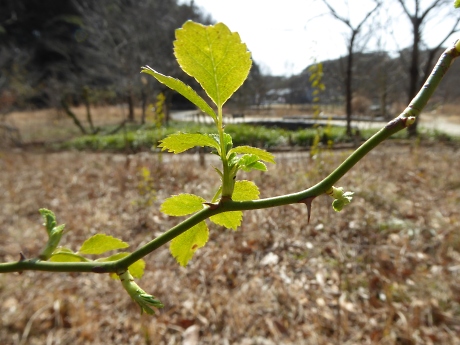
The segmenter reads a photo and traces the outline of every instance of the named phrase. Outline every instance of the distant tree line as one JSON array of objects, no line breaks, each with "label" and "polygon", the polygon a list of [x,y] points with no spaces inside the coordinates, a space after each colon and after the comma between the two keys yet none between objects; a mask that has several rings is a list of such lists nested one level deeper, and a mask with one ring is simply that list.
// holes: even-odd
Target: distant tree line
[{"label": "distant tree line", "polygon": [[[407,105],[407,86],[410,79],[409,72],[405,66],[402,57],[410,55],[410,49],[406,49],[400,52],[400,56],[392,57],[386,52],[355,53],[354,61],[353,86],[354,115],[368,113],[372,106],[379,109],[378,114],[384,117],[391,117],[398,115],[390,111],[396,109],[398,104],[402,106]],[[321,95],[321,103],[342,105],[345,101],[346,56],[337,59],[322,61],[324,74],[323,79],[326,89]],[[279,77],[277,81],[271,84],[278,84],[280,88],[285,88],[289,90],[286,96],[286,101],[291,104],[311,103],[312,97],[312,90],[309,80],[310,74],[308,66],[298,75],[287,78]],[[446,76],[430,102],[433,106],[437,103],[460,103],[460,88],[455,87],[460,73],[460,66],[452,65],[452,73]],[[422,62],[429,57],[430,51],[423,50],[420,55]],[[442,54],[443,49],[439,48],[436,53],[437,57]],[[363,104],[367,105],[365,110],[361,108]],[[431,63],[432,68],[436,60]]]},{"label": "distant tree line", "polygon": [[[179,69],[173,54],[174,31],[188,19],[207,24],[212,24],[212,18],[199,11],[192,1],[181,4],[174,0],[0,0],[0,112],[31,107],[61,107],[69,112],[72,105],[84,104],[89,108],[90,104],[125,103],[128,109],[127,120],[135,120],[134,109],[140,107],[143,114],[139,120],[144,121],[147,104],[155,102],[155,96],[162,91],[166,94],[167,105],[186,106],[191,105],[152,79],[140,74],[140,67],[147,64],[165,74],[180,78],[193,85],[194,81]],[[390,56],[386,51],[370,52],[352,50],[353,62],[351,69],[349,56],[323,62],[325,91],[321,96],[321,103],[345,104],[352,86],[352,113],[369,110],[372,105],[383,116],[394,116],[390,107],[398,103],[406,104],[409,94],[407,85],[414,83],[414,69],[407,66],[407,62],[413,60],[413,46],[400,51],[398,56]],[[248,80],[237,93],[228,106],[239,111],[250,105],[266,105],[275,90],[281,90],[286,103],[310,103],[312,99],[308,67],[301,73],[288,78],[263,75],[258,65],[254,63]],[[444,102],[458,102],[460,98],[460,88],[451,86],[456,82],[459,66],[453,66],[454,71],[445,78],[434,99]],[[438,46],[430,49],[422,47],[417,56],[420,74],[431,69],[442,49]],[[421,15],[415,12],[414,18]],[[434,0],[441,3],[445,0]]]},{"label": "distant tree line", "polygon": [[61,103],[72,104],[83,103],[89,99],[93,102],[123,102],[129,104],[129,118],[134,119],[133,108],[140,101],[145,106],[148,96],[160,92],[160,86],[151,80],[140,75],[140,66],[148,64],[166,74],[179,77],[180,70],[174,60],[173,51],[174,30],[190,19],[204,23],[210,23],[210,19],[201,13],[192,3],[179,5],[176,0],[102,0],[98,1],[72,0],[1,0],[0,6],[0,94],[14,95],[14,105],[19,108],[30,106],[41,107],[59,107]]}]

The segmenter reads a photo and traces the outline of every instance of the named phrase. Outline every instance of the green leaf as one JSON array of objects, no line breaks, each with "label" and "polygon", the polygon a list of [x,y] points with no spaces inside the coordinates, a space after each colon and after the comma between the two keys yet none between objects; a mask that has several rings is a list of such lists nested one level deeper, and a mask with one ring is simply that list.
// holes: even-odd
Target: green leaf
[{"label": "green leaf", "polygon": [[174,152],[175,154],[183,152],[193,147],[198,146],[208,146],[220,150],[219,144],[211,135],[198,133],[190,134],[192,133],[185,133],[180,132],[173,134],[160,141],[160,145],[157,146],[163,149],[161,151],[167,150],[170,152]]},{"label": "green leaf", "polygon": [[133,277],[128,270],[119,274],[119,278],[124,288],[133,300],[140,306],[141,310],[141,315],[144,311],[147,313],[152,315],[155,314],[154,310],[150,307],[161,308],[165,306],[152,295],[148,294],[138,285],[134,281]]},{"label": "green leaf", "polygon": [[[241,181],[236,181],[235,183],[234,190],[232,196],[232,200],[237,201],[247,201],[254,200],[259,198],[259,189],[254,183],[250,181],[243,180]],[[223,226],[229,229],[237,230],[237,229],[241,224],[243,215],[242,211],[230,211],[215,215],[210,217],[210,220],[216,224]]]},{"label": "green leaf", "polygon": [[183,216],[197,212],[203,209],[203,203],[207,201],[199,196],[191,194],[181,194],[179,195],[175,195],[166,199],[162,204],[160,208],[160,211],[165,214],[172,216]]},{"label": "green leaf", "polygon": [[226,149],[227,152],[231,150],[233,146],[233,143],[231,135],[227,134],[229,133],[224,133],[223,139],[224,137],[224,142]]},{"label": "green leaf", "polygon": [[171,241],[170,248],[170,252],[180,265],[185,267],[189,261],[190,261],[197,249],[204,246],[208,240],[209,236],[209,231],[207,226],[204,221],[199,223],[185,232],[175,238]]},{"label": "green leaf", "polygon": [[102,234],[96,234],[90,238],[85,241],[78,252],[82,254],[101,254],[111,250],[119,249],[129,247],[129,245],[121,240],[108,235]]},{"label": "green leaf", "polygon": [[258,156],[259,160],[261,160],[270,163],[275,163],[274,155],[264,150],[257,148],[249,146],[239,146],[230,150],[229,154],[233,153],[242,154],[250,154]]},{"label": "green leaf", "polygon": [[242,219],[243,214],[242,211],[230,211],[211,216],[210,219],[211,221],[218,225],[224,226],[226,228],[236,230],[241,225]]},{"label": "green leaf", "polygon": [[454,5],[455,8],[460,8],[460,0],[455,0]]},{"label": "green leaf", "polygon": [[87,262],[91,261],[84,257],[75,253],[64,251],[58,251],[54,253],[53,253],[48,261],[55,262]]},{"label": "green leaf", "polygon": [[267,169],[265,164],[261,162],[259,162],[259,157],[256,155],[250,154],[246,154],[241,157],[240,158],[238,162],[239,168],[243,170],[248,172],[255,169],[263,171],[266,171]]},{"label": "green leaf", "polygon": [[332,206],[333,208],[336,212],[340,212],[343,208],[344,207],[349,204],[352,200],[352,195],[355,193],[351,192],[345,192],[340,198],[336,199],[332,202]]},{"label": "green leaf", "polygon": [[174,52],[179,64],[184,71],[195,78],[201,85],[208,95],[218,107],[221,107],[243,83],[246,79],[249,73],[252,63],[250,55],[246,45],[242,43],[238,33],[233,33],[222,22],[212,26],[206,26],[190,21],[185,23],[181,29],[176,30],[176,40],[174,43]]},{"label": "green leaf", "polygon": [[332,206],[333,208],[336,212],[340,212],[343,208],[345,206],[344,201],[343,199],[336,199],[332,202]]},{"label": "green leaf", "polygon": [[43,218],[45,222],[44,225],[46,228],[48,235],[50,235],[53,229],[56,225],[57,224],[55,214],[51,211],[47,209],[43,208],[41,209],[39,209],[39,211]]},{"label": "green leaf", "polygon": [[190,101],[195,105],[201,110],[212,117],[216,123],[217,117],[214,111],[205,100],[196,93],[192,88],[181,81],[177,79],[159,73],[150,67],[148,66],[144,66],[141,71],[143,73],[149,74],[156,78],[160,82],[179,93]]},{"label": "green leaf", "polygon": [[[136,278],[140,278],[143,276],[145,267],[145,262],[142,258],[128,267],[130,274]],[[104,262],[115,261],[123,258],[131,254],[127,252],[121,252],[110,256],[106,258],[102,258],[95,260],[99,262]],[[112,273],[111,276],[114,279],[118,279],[118,275],[116,273]]]},{"label": "green leaf", "polygon": [[[58,226],[54,226],[49,232],[47,228],[49,237],[47,242],[45,246],[41,251],[38,257],[39,257],[40,260],[48,260],[51,256],[58,246],[62,237],[65,226],[65,224],[63,224]],[[53,220],[51,225],[55,224],[57,223]],[[49,223],[45,225],[48,227]]]},{"label": "green leaf", "polygon": [[236,181],[232,198],[233,201],[248,201],[252,200],[259,199],[259,195],[260,193],[258,187],[251,181],[243,180],[241,181]]},{"label": "green leaf", "polygon": [[61,246],[57,248],[52,254],[63,253],[74,253],[70,248]]},{"label": "green leaf", "polygon": [[266,165],[262,162],[256,162],[252,164],[251,165],[244,168],[242,168],[242,170],[249,171],[254,170],[267,171],[267,169]]}]

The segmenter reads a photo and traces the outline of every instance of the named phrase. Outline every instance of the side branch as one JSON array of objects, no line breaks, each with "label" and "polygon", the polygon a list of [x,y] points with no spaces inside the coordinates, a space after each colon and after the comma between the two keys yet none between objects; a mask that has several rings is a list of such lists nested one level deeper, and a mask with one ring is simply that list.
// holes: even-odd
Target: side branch
[{"label": "side branch", "polygon": [[450,67],[454,59],[460,55],[460,47],[459,40],[457,40],[452,47],[445,50],[441,56],[421,89],[408,106],[399,117],[403,117],[406,118],[412,116],[416,117],[419,115],[438,86],[440,82]]},{"label": "side branch", "polygon": [[327,177],[317,184],[305,190],[295,193],[269,198],[251,201],[237,202],[230,200],[223,201],[216,205],[208,206],[172,228],[122,259],[110,262],[57,262],[41,261],[37,259],[25,259],[21,257],[19,261],[0,264],[0,273],[21,272],[27,270],[59,272],[72,272],[115,273],[125,270],[138,260],[149,254],[202,221],[216,214],[229,211],[241,211],[274,207],[305,202],[308,198],[313,198],[325,193],[335,184],[356,164],[368,153],[387,138],[410,125],[415,118],[423,109],[455,58],[460,57],[460,41],[457,41],[454,46],[446,50],[441,57],[423,87],[409,105],[402,113],[364,143],[357,149]]}]

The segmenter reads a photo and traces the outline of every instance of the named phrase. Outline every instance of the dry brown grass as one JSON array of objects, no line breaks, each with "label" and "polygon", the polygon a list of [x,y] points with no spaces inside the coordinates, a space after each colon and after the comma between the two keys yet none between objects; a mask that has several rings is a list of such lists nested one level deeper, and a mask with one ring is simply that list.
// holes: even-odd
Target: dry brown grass
[{"label": "dry brown grass", "polygon": [[[32,272],[0,275],[0,344],[182,344],[184,332],[196,336],[202,344],[458,344],[460,340],[460,234],[458,229],[460,194],[460,152],[448,147],[400,147],[393,145],[375,150],[338,184],[356,193],[352,204],[339,214],[333,212],[328,197],[319,197],[313,204],[312,222],[307,224],[307,209],[299,205],[246,212],[244,225],[237,233],[212,226],[210,242],[197,253],[187,268],[181,268],[169,254],[166,246],[146,257],[147,270],[139,285],[161,299],[166,307],[155,316],[140,316],[138,307],[114,280],[105,275]],[[76,250],[84,239],[99,231],[119,237],[135,248],[177,223],[177,219],[164,216],[158,210],[160,202],[173,193],[188,192],[210,197],[219,181],[200,166],[196,156],[164,156],[161,162],[156,155],[143,154],[129,155],[70,152],[47,154],[16,151],[0,153],[0,198],[0,258],[1,262],[18,260],[20,250],[28,257],[36,256],[46,237],[38,211],[41,206],[52,209],[68,230],[62,242]],[[317,160],[311,160],[304,154],[281,155],[268,173],[247,175],[260,186],[263,197],[296,191],[310,186],[324,176],[346,156],[347,152],[324,152]],[[140,198],[137,188],[140,178],[139,170],[145,166],[152,170],[158,198],[152,208],[140,208],[133,203]]]},{"label": "dry brown grass", "polygon": [[[42,110],[35,110],[15,112],[8,114],[5,119],[8,124],[14,126],[20,130],[22,140],[26,143],[39,141],[62,140],[68,139],[81,133],[70,118],[62,111],[55,109],[44,109]],[[91,112],[94,125],[96,126],[121,123],[127,117],[127,111],[126,107],[120,106],[103,106],[99,107],[92,107]],[[82,106],[78,107],[73,107],[72,110],[85,127],[88,128],[88,124],[86,120],[86,109]],[[137,115],[140,116],[140,109],[137,109]]]}]

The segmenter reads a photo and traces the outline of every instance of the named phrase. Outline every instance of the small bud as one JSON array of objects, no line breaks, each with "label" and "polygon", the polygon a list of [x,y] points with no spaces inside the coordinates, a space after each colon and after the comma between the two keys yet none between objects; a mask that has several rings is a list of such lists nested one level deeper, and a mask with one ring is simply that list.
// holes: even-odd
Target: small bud
[{"label": "small bud", "polygon": [[344,192],[343,187],[339,187],[339,188],[332,186],[326,193],[335,199],[332,203],[332,206],[335,211],[340,212],[343,208],[345,206],[349,204],[352,200],[352,195],[355,193],[351,192]]},{"label": "small bud", "polygon": [[414,116],[410,116],[406,118],[406,123],[405,121],[406,127],[407,127],[415,123],[416,119]]},{"label": "small bud", "polygon": [[148,294],[135,283],[132,275],[131,275],[127,269],[125,272],[117,273],[124,288],[128,293],[133,300],[140,306],[141,310],[141,314],[145,311],[146,313],[151,315],[155,314],[154,310],[150,307],[161,308],[165,306],[152,295]]},{"label": "small bud", "polygon": [[64,224],[57,226],[56,218],[55,214],[51,211],[43,208],[39,210],[39,211],[45,221],[44,225],[48,235],[48,240],[45,246],[40,253],[39,258],[41,260],[48,260],[56,249],[57,248],[62,237],[65,225]]},{"label": "small bud", "polygon": [[41,260],[48,260],[51,256],[58,246],[62,237],[65,226],[65,224],[63,224],[53,228],[49,233],[49,238],[45,246],[42,250],[39,256],[40,261]]},{"label": "small bud", "polygon": [[340,199],[344,193],[343,188],[344,187],[339,187],[339,188],[332,186],[326,193],[335,199]]}]

